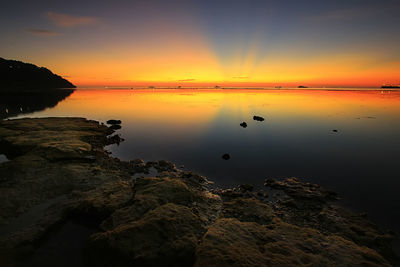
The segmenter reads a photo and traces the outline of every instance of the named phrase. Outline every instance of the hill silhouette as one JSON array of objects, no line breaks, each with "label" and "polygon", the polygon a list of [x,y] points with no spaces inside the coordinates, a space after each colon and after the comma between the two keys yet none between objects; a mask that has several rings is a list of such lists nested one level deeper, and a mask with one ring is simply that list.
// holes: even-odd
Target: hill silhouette
[{"label": "hill silhouette", "polygon": [[58,75],[52,73],[49,69],[31,64],[13,60],[7,60],[0,57],[0,91],[21,91],[44,90],[59,88],[76,88],[72,83]]}]

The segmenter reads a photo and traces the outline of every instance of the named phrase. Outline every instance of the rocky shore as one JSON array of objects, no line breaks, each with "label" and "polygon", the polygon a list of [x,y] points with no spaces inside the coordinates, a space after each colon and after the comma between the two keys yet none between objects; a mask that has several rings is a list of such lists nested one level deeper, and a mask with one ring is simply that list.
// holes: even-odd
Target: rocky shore
[{"label": "rocky shore", "polygon": [[121,141],[112,129],[102,124],[81,118],[10,119],[0,122],[0,154],[5,154],[10,161],[0,163],[0,262],[2,266],[394,266],[398,259],[392,249],[393,234],[381,230],[367,219],[364,214],[355,214],[335,204],[336,194],[311,183],[304,183],[295,178],[278,181],[271,179],[265,180],[265,190],[254,192],[252,185],[243,185],[229,189],[218,189],[204,177],[193,172],[179,169],[168,161],[146,162],[138,159],[127,162],[112,157],[104,150],[104,146]]}]

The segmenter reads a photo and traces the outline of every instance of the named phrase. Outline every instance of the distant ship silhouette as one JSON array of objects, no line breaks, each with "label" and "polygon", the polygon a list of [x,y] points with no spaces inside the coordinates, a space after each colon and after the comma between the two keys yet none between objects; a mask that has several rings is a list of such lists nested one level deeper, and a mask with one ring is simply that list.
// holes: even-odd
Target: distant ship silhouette
[{"label": "distant ship silhouette", "polygon": [[391,85],[393,84],[388,85],[384,84],[380,87],[383,88],[400,88],[400,85]]}]

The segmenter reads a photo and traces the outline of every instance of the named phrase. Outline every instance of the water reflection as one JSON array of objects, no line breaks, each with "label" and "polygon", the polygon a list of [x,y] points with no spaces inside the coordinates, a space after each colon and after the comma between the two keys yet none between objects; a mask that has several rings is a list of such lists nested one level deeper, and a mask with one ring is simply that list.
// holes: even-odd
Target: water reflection
[{"label": "water reflection", "polygon": [[22,114],[26,114],[42,110],[53,107],[59,102],[71,95],[74,90],[70,89],[65,89],[61,90],[42,91],[20,92],[0,92],[0,119],[4,119],[10,117]]}]

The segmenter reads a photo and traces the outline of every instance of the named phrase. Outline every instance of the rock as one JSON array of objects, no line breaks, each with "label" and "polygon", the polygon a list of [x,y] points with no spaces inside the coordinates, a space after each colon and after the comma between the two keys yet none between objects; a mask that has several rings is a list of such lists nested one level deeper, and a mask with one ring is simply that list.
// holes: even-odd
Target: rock
[{"label": "rock", "polygon": [[273,179],[267,179],[264,184],[273,189],[282,190],[288,198],[282,200],[274,203],[273,208],[277,215],[279,217],[286,222],[301,227],[310,227],[318,230],[322,233],[330,235],[336,235],[351,241],[358,245],[367,247],[376,251],[385,258],[393,260],[398,259],[398,255],[396,255],[390,245],[395,236],[391,234],[380,230],[372,223],[365,218],[334,205],[332,203],[338,199],[336,193],[326,190],[315,184],[302,182],[295,178],[289,178],[282,181],[277,181]]},{"label": "rock", "polygon": [[112,124],[109,128],[112,130],[118,130],[122,128],[121,125],[115,124],[113,126]]},{"label": "rock", "polygon": [[116,134],[116,135],[111,136],[107,138],[106,144],[108,145],[115,144],[119,145],[120,143],[124,141],[124,139],[120,137],[120,136]]},{"label": "rock", "polygon": [[169,203],[158,207],[150,211],[141,218],[135,221],[130,222],[107,232],[95,234],[91,238],[88,256],[93,265],[108,266],[114,265],[127,266],[131,265],[146,266],[189,266],[193,261],[193,257],[199,238],[204,234],[205,230],[200,217],[196,215],[187,207]]},{"label": "rock", "polygon": [[227,160],[231,159],[230,158],[230,155],[228,154],[223,154],[222,157],[222,159]]},{"label": "rock", "polygon": [[325,203],[329,201],[333,201],[338,199],[335,192],[325,190],[319,186],[315,184],[308,183],[304,183],[300,182],[297,178],[293,177],[292,178],[288,178],[282,181],[278,181],[273,179],[267,179],[264,184],[266,186],[274,189],[278,189],[284,191],[288,195],[296,199],[307,199],[313,201],[317,201],[323,203]]},{"label": "rock", "polygon": [[235,198],[244,196],[242,195],[244,194],[235,190],[227,189],[228,190],[223,190],[222,192],[222,196],[230,198]]},{"label": "rock", "polygon": [[109,120],[105,123],[112,125],[118,125],[122,123],[121,120],[118,120],[113,119]]},{"label": "rock", "polygon": [[257,121],[261,121],[260,122],[265,120],[263,117],[259,116],[253,116],[253,120]]},{"label": "rock", "polygon": [[285,223],[278,219],[274,219],[272,223],[268,225],[263,225],[253,222],[243,222],[233,218],[221,218],[209,228],[196,250],[196,261],[194,266],[311,266],[359,266],[363,265],[374,266],[392,266],[389,262],[373,250],[366,247],[361,247],[352,242],[335,235],[326,236],[313,229],[307,228],[302,228]]},{"label": "rock", "polygon": [[247,184],[241,184],[240,186],[239,184],[239,189],[244,192],[248,191],[252,192],[250,191],[253,191],[254,187],[253,185]]},{"label": "rock", "polygon": [[246,122],[242,122],[241,124],[240,122],[240,126],[244,128],[247,128],[247,123]]},{"label": "rock", "polygon": [[129,205],[116,210],[113,214],[102,223],[103,233],[93,234],[89,247],[89,257],[91,262],[97,265],[107,266],[115,262],[117,258],[120,265],[135,264],[148,266],[161,265],[190,265],[193,261],[194,252],[199,240],[206,230],[207,226],[216,220],[221,206],[221,198],[209,193],[202,187],[189,187],[188,184],[194,182],[179,178],[143,178],[137,180],[135,184],[135,194]]},{"label": "rock", "polygon": [[270,223],[275,216],[272,208],[268,205],[257,200],[253,198],[236,198],[231,201],[224,202],[223,207],[222,214],[223,212],[223,217],[228,218],[235,218],[243,222],[255,222],[259,224],[266,224]]}]

